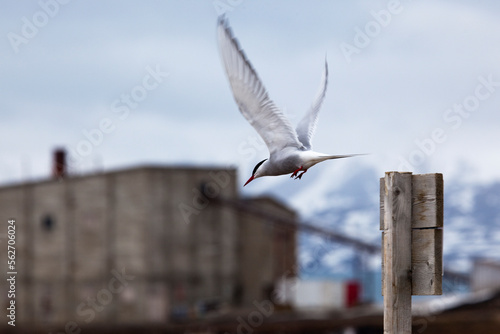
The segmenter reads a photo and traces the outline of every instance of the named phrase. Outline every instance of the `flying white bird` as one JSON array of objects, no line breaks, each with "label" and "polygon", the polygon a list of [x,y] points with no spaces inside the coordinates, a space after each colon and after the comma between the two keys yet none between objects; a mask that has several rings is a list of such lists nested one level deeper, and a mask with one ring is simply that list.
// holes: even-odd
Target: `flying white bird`
[{"label": "flying white bird", "polygon": [[258,76],[233,34],[225,17],[220,17],[218,21],[218,41],[223,64],[231,86],[234,98],[242,114],[261,136],[269,149],[270,157],[259,162],[255,167],[245,186],[253,180],[263,176],[273,176],[291,173],[291,178],[300,179],[307,170],[316,164],[326,160],[350,157],[356,155],[330,155],[312,151],[311,138],[315,129],[320,108],[323,102],[326,92],[328,78],[328,66],[325,58],[325,69],[319,93],[308,111],[295,130],[282,112],[269,97],[267,91]]}]

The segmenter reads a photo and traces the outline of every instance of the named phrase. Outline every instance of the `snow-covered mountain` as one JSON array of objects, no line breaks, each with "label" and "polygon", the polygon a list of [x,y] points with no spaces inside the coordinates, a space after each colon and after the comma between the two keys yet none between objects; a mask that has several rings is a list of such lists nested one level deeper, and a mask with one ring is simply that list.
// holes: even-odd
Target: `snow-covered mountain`
[{"label": "snow-covered mountain", "polygon": [[[380,244],[379,215],[379,180],[383,175],[375,167],[352,162],[343,162],[339,161],[334,164],[319,165],[304,175],[301,181],[290,180],[287,176],[275,178],[264,178],[252,192],[256,194],[268,193],[277,197],[298,211],[303,220],[375,244]],[[447,269],[465,272],[469,270],[474,258],[481,257],[500,259],[500,181],[483,184],[462,183],[455,180],[448,180],[444,174],[444,264]],[[359,268],[360,262],[375,268],[380,267],[380,255],[369,259],[357,257],[355,252],[347,247],[328,243],[318,235],[302,234],[299,240],[299,258],[304,276],[351,276]]]}]

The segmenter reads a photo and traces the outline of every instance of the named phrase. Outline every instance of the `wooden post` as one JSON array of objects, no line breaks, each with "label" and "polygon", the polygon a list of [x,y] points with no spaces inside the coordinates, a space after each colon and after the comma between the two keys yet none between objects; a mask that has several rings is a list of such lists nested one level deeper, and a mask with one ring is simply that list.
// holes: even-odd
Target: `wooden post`
[{"label": "wooden post", "polygon": [[384,326],[384,333],[399,334],[411,334],[411,240],[412,186],[412,173],[387,172],[385,177],[383,201],[384,205],[383,234],[383,264]]},{"label": "wooden post", "polygon": [[443,181],[442,174],[435,174],[413,175],[409,173],[388,172],[385,177],[380,180],[380,193],[381,205],[380,228],[382,232],[383,255],[382,260],[382,272],[383,282],[382,292],[384,296],[384,333],[394,334],[411,333],[411,295],[438,295],[442,293],[443,191]]}]

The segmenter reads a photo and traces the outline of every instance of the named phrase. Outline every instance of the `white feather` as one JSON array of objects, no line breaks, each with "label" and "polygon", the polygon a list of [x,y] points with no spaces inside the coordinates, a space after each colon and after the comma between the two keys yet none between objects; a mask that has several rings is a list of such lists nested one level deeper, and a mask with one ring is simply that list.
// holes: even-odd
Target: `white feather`
[{"label": "white feather", "polygon": [[287,147],[291,147],[303,149],[296,132],[289,121],[282,112],[269,97],[267,91],[237,41],[234,37],[228,24],[223,16],[218,22],[218,38],[220,51],[225,69],[232,89],[233,95],[241,113],[260,135],[266,144],[271,155]]},{"label": "white feather", "polygon": [[325,60],[325,68],[320,88],[316,97],[308,111],[304,116],[297,126],[296,130],[298,137],[299,141],[303,144],[306,149],[311,150],[312,148],[312,137],[316,128],[319,112],[324,100],[326,93],[328,81],[328,66],[326,58]]}]

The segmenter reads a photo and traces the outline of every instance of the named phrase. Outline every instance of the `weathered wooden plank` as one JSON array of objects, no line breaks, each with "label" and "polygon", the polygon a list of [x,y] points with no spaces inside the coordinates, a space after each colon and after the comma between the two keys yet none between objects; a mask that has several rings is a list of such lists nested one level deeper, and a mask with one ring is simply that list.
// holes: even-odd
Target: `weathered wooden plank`
[{"label": "weathered wooden plank", "polygon": [[412,229],[412,295],[442,295],[442,284],[443,266],[442,259],[443,237],[443,229]]},{"label": "weathered wooden plank", "polygon": [[382,255],[382,259],[381,263],[382,267],[382,275],[381,279],[382,287],[382,296],[385,296],[385,281],[386,277],[385,272],[385,256],[386,258],[385,251],[385,237],[386,231],[382,231],[382,251],[381,249]]},{"label": "weathered wooden plank", "polygon": [[[429,174],[412,175],[412,228],[443,227],[443,175],[439,173]],[[384,230],[384,205],[383,182],[384,178],[380,178],[380,197],[381,201],[380,206],[380,229]]]},{"label": "weathered wooden plank", "polygon": [[385,278],[383,286],[384,294],[384,333],[411,334],[411,328],[411,243],[412,177],[411,173],[388,172],[385,176],[384,189],[384,227],[383,248],[384,274]]},{"label": "weathered wooden plank", "polygon": [[412,180],[412,201],[413,205],[412,212],[412,227],[416,228],[443,227],[443,175],[439,173],[434,174],[429,174],[413,175]]},{"label": "weathered wooden plank", "polygon": [[[412,229],[412,247],[411,245],[412,255],[411,265],[412,271],[412,295],[442,295],[442,287],[443,265],[442,259],[443,245],[443,229]],[[382,296],[385,296],[384,287],[385,268],[384,261],[384,256],[382,256]],[[384,245],[384,240],[385,230],[382,233],[382,245]],[[383,253],[385,248],[381,250]]]}]

